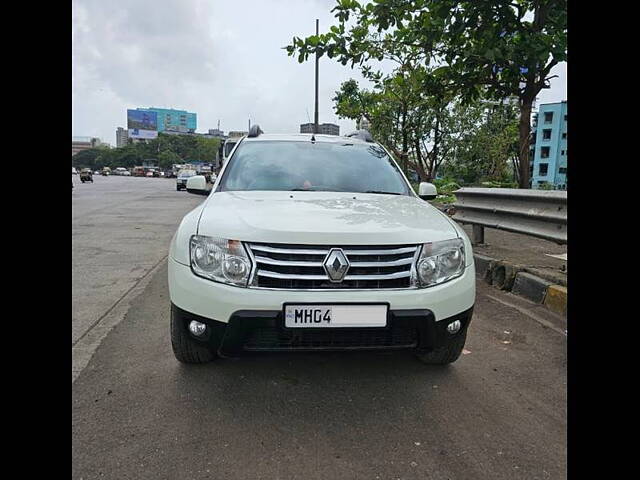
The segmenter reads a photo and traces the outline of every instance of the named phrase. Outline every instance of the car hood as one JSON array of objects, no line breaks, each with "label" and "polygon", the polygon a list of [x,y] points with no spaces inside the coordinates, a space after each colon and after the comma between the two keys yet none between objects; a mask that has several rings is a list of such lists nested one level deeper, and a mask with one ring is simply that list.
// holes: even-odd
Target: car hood
[{"label": "car hood", "polygon": [[450,220],[442,212],[417,197],[392,195],[333,192],[285,192],[250,191],[246,192],[216,192],[209,196],[203,209],[198,226],[198,234],[256,242],[315,244],[394,244],[430,242],[454,238],[458,236]]}]

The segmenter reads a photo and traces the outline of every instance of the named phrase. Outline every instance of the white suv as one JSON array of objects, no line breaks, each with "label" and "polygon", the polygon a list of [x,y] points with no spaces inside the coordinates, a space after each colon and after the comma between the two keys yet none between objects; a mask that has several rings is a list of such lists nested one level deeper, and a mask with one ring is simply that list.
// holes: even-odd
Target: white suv
[{"label": "white suv", "polygon": [[188,192],[209,195],[203,203],[184,217],[169,246],[168,275],[171,304],[171,338],[175,358],[184,363],[203,363],[220,356],[235,356],[246,352],[380,349],[411,349],[427,364],[453,363],[462,352],[475,301],[475,275],[471,245],[464,231],[444,214],[424,200],[436,197],[434,185],[422,183],[417,196],[389,153],[363,130],[350,137],[322,135],[266,135],[255,125],[249,135],[240,140],[210,191],[203,176],[190,177],[186,186]]}]

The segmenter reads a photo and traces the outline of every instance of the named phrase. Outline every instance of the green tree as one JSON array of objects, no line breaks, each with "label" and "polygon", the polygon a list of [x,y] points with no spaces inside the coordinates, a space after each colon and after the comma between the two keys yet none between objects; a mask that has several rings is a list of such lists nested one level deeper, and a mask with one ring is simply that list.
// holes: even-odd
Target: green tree
[{"label": "green tree", "polygon": [[211,163],[215,162],[217,155],[220,143],[220,139],[210,139],[202,137],[195,137],[196,141],[195,156],[196,159],[201,161]]},{"label": "green tree", "polygon": [[76,168],[91,168],[92,170],[96,168],[96,159],[100,156],[103,151],[97,148],[90,148],[92,149],[83,150],[72,156],[72,166]]},{"label": "green tree", "polygon": [[161,152],[158,157],[159,167],[163,169],[167,169],[171,168],[173,164],[176,164],[181,162],[180,156],[171,150],[168,149]]},{"label": "green tree", "polygon": [[529,188],[529,144],[531,109],[537,94],[544,88],[549,88],[550,72],[555,65],[566,60],[567,0],[376,0],[372,3],[362,4],[355,0],[338,0],[334,9],[337,25],[332,26],[328,33],[303,39],[294,36],[292,43],[285,47],[290,56],[297,54],[299,63],[307,60],[310,54],[326,54],[331,58],[336,58],[344,65],[365,65],[373,61],[392,59],[399,49],[415,49],[420,52],[425,64],[438,66],[432,74],[447,90],[459,95],[467,102],[486,95],[497,100],[513,96],[519,100],[519,146],[520,188]]},{"label": "green tree", "polygon": [[110,149],[98,148],[84,151],[72,157],[73,166],[83,168],[121,167],[130,168],[141,165],[144,160],[157,159],[159,166],[163,168],[168,168],[175,163],[181,163],[187,160],[197,160],[205,162],[214,162],[219,146],[219,139],[212,139],[183,135],[166,135],[161,133],[157,138],[144,142],[131,143],[119,148]]},{"label": "green tree", "polygon": [[457,139],[452,155],[446,166],[446,174],[465,182],[475,184],[488,181],[501,183],[517,181],[518,139],[518,116],[517,107],[509,104],[488,103],[478,103],[476,114],[481,119],[479,123],[469,123],[461,136]]},{"label": "green tree", "polygon": [[413,70],[401,69],[377,81],[373,91],[361,90],[355,80],[344,82],[334,98],[336,112],[339,116],[354,119],[365,117],[371,124],[370,130],[377,140],[391,150],[400,161],[401,166],[406,173],[409,168],[417,172],[422,181],[432,181],[436,176],[439,168],[451,154],[459,138],[473,129],[480,123],[482,111],[476,102],[469,105],[463,105],[436,85],[430,84],[428,70],[420,67]]},{"label": "green tree", "polygon": [[[399,52],[397,58],[399,65],[391,74],[383,76],[380,72],[373,72],[363,68],[363,73],[374,85],[371,91],[360,89],[356,81],[352,79],[343,83],[333,99],[335,103],[335,111],[340,117],[358,120],[365,117],[370,123],[372,134],[384,145],[391,150],[398,159],[403,170],[407,172],[409,167],[417,168],[410,159],[412,153],[420,158],[420,141],[425,135],[424,115],[434,105],[435,91],[427,86],[428,72],[423,66],[416,62],[411,52]],[[421,161],[417,161],[417,167],[421,177],[427,177]]]}]

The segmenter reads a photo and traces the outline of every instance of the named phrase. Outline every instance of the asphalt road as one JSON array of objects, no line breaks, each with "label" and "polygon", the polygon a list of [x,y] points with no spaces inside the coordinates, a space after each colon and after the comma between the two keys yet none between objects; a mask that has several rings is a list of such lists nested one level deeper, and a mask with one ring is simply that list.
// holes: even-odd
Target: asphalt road
[{"label": "asphalt road", "polygon": [[117,302],[166,257],[170,241],[182,217],[189,211],[203,201],[203,197],[175,191],[175,179],[110,176],[93,175],[94,183],[81,183],[77,175],[73,175],[72,212],[72,345],[76,344],[92,327],[112,309]]},{"label": "asphalt road", "polygon": [[169,302],[165,260],[168,244],[182,215],[201,202],[203,198],[176,191],[172,180],[98,176],[94,185],[77,185],[73,192],[74,290],[74,338],[81,334],[83,342],[101,327],[117,303],[123,313],[91,340],[94,344],[72,385],[72,470],[74,479],[385,479],[561,479],[566,477],[566,339],[563,320],[542,307],[478,282],[477,303],[464,354],[451,367],[425,367],[409,353],[351,353],[266,355],[224,360],[201,366],[181,366],[172,355],[169,337]]}]

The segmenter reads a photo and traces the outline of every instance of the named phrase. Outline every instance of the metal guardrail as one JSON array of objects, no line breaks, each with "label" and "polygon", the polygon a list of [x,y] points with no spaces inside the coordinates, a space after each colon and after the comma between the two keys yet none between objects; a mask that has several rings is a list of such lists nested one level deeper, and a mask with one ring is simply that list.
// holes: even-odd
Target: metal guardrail
[{"label": "metal guardrail", "polygon": [[454,220],[464,224],[471,224],[473,227],[472,244],[484,243],[484,228],[492,228],[542,238],[561,244],[567,244],[567,191],[555,191],[524,189],[494,188],[469,188],[465,187],[454,192],[456,198]]}]

